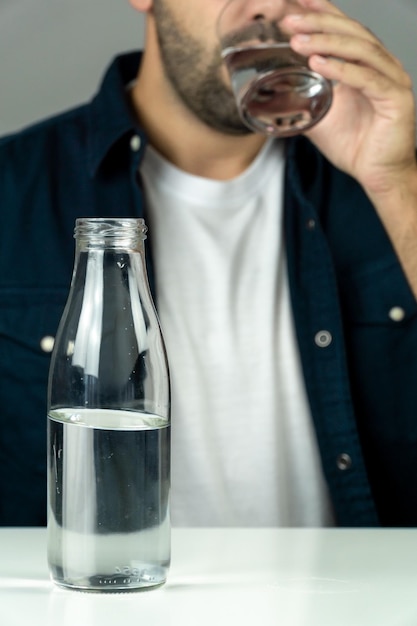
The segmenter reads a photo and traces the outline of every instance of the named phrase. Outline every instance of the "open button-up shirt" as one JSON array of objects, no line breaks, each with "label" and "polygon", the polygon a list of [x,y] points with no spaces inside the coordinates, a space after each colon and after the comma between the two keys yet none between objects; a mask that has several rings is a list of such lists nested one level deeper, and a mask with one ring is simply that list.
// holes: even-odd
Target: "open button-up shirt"
[{"label": "open button-up shirt", "polygon": [[[299,137],[287,141],[284,219],[292,305],[306,386],[321,456],[338,524],[346,526],[417,525],[417,306],[395,254],[376,213],[357,183],[330,165],[307,139]],[[50,351],[69,288],[73,261],[73,230],[76,217],[146,217],[146,207],[137,170],[147,144],[146,135],[138,125],[126,97],[126,86],[136,75],[141,56],[135,52],[115,59],[92,102],[0,140],[0,470],[0,525],[43,525],[46,520],[46,393]],[[147,264],[152,289],[152,237],[147,242]]]}]

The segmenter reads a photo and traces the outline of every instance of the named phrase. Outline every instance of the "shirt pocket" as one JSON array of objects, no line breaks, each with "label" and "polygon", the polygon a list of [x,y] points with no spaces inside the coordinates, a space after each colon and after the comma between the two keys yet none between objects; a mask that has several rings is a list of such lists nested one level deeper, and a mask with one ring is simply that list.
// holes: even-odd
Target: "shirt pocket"
[{"label": "shirt pocket", "polygon": [[382,441],[386,442],[385,459],[389,456],[395,442],[415,458],[417,439],[417,302],[397,260],[374,264],[365,271],[349,276],[343,281],[345,291],[342,296],[346,345],[351,384],[360,428],[366,440],[371,443],[371,448],[382,450]]},{"label": "shirt pocket", "polygon": [[51,352],[55,335],[68,293],[67,289],[40,289],[0,289],[0,404],[1,408],[0,453],[0,462],[5,473],[15,470],[20,475],[23,470],[44,473],[45,459],[47,382]]},{"label": "shirt pocket", "polygon": [[342,281],[346,290],[342,299],[350,380],[358,428],[372,490],[383,525],[415,525],[417,518],[417,501],[413,478],[417,473],[417,306],[416,301],[398,261],[374,264],[367,270],[348,277]]},{"label": "shirt pocket", "polygon": [[398,261],[390,260],[374,264],[370,267],[356,273],[344,275],[342,281],[342,302],[345,320],[348,325],[363,326],[377,326],[394,327],[405,326],[417,316],[417,303],[406,278]]}]

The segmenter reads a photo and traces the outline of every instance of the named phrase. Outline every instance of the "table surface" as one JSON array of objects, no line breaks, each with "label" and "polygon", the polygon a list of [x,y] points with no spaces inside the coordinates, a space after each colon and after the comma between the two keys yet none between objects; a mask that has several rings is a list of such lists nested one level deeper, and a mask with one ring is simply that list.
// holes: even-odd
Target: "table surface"
[{"label": "table surface", "polygon": [[154,590],[120,594],[90,593],[62,589],[50,582],[46,562],[46,531],[42,529],[0,529],[0,626],[21,626],[26,623],[32,626],[114,626],[118,625],[171,626],[282,626],[417,626],[417,529],[174,529],[172,533],[172,565],[166,585]]}]

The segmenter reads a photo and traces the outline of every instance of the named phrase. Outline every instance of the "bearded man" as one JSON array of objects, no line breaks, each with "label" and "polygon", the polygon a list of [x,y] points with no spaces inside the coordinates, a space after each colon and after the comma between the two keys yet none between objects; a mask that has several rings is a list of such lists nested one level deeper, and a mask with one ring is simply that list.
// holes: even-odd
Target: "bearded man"
[{"label": "bearded man", "polygon": [[72,231],[76,217],[144,217],[149,226],[147,259],[150,280],[166,341],[172,381],[172,522],[184,526],[411,526],[417,524],[417,453],[417,395],[414,390],[417,373],[417,170],[415,151],[415,110],[411,81],[399,62],[370,31],[325,0],[283,0],[282,26],[291,37],[291,48],[307,58],[311,68],[335,83],[331,110],[313,129],[290,139],[273,139],[250,132],[240,119],[219,48],[215,25],[226,0],[130,0],[133,7],[147,16],[145,51],[124,55],[113,61],[93,101],[3,139],[0,144],[0,204],[2,213],[0,295],[1,438],[0,524],[9,525],[45,524],[45,402],[49,353],[68,290],[73,258]]}]

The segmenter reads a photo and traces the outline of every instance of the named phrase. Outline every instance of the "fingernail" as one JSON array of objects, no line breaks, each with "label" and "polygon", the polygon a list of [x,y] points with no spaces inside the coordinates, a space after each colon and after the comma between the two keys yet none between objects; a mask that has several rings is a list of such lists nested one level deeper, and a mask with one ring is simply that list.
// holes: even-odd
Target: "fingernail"
[{"label": "fingernail", "polygon": [[299,21],[303,19],[303,15],[298,13],[299,14],[290,14],[286,16],[286,19],[293,22]]}]

